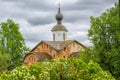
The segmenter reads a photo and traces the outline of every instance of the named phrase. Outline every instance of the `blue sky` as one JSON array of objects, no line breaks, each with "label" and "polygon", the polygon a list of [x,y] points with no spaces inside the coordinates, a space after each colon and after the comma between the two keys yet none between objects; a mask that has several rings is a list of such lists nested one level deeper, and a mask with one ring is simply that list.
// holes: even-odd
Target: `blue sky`
[{"label": "blue sky", "polygon": [[[0,0],[0,22],[7,20],[8,18],[12,19],[20,25],[20,30],[24,37],[26,41],[27,46],[31,48],[32,48],[36,45],[41,41],[44,40],[51,41],[52,39],[52,34],[51,29],[56,25],[56,21],[55,16],[57,12],[58,6],[58,0]],[[100,14],[106,11],[106,10],[114,6],[114,2],[118,2],[118,0],[61,0],[61,11],[64,17],[62,23],[68,30],[68,37],[67,35],[68,40],[76,40],[85,45],[86,46],[90,46],[91,44],[87,36],[88,32],[87,32],[90,27],[90,16],[92,16],[96,17],[102,15]]]}]

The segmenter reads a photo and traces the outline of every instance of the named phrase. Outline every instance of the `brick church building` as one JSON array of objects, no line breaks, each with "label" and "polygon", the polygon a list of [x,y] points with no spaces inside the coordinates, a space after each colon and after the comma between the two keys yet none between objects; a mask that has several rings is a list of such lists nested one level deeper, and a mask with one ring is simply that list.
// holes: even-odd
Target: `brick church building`
[{"label": "brick church building", "polygon": [[60,10],[60,6],[59,6],[57,15],[56,16],[57,24],[53,27],[51,31],[52,31],[53,35],[53,40],[51,41],[42,41],[35,46],[28,54],[26,54],[23,60],[23,65],[27,65],[34,64],[34,63],[43,61],[53,59],[60,58],[64,57],[63,58],[75,57],[79,57],[80,56],[80,52],[84,50],[85,46],[78,42],[79,41],[73,40],[67,40],[67,33],[68,31],[65,26],[62,25],[62,23],[63,15],[62,15]]}]

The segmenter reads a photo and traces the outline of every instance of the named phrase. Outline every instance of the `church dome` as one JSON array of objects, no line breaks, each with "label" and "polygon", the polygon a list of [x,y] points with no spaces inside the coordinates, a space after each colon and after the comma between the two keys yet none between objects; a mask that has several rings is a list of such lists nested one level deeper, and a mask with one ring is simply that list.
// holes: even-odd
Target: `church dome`
[{"label": "church dome", "polygon": [[63,15],[61,14],[60,9],[56,15],[56,19],[57,21],[61,21],[63,19]]}]

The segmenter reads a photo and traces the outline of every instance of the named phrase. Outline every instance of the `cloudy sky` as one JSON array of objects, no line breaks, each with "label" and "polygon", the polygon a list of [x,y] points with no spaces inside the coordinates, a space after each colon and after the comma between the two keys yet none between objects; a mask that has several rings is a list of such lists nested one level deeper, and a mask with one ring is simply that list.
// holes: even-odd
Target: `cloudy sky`
[{"label": "cloudy sky", "polygon": [[[56,21],[55,16],[57,12],[58,6],[58,0],[0,0],[0,22],[6,21],[8,18],[12,19],[17,23],[20,25],[20,30],[24,37],[26,41],[27,46],[31,48],[32,48],[40,42],[40,41],[45,40],[52,40],[52,34],[51,29],[56,25]],[[106,9],[110,8],[114,6],[114,2],[118,2],[118,0],[61,0],[61,11],[64,17],[62,24],[69,30],[68,35],[68,40],[78,40],[78,41],[86,46],[90,46],[91,44],[89,40],[88,41],[87,33],[89,32],[87,32],[90,27],[90,16],[94,16],[95,17],[100,16],[100,14],[107,10]]]}]

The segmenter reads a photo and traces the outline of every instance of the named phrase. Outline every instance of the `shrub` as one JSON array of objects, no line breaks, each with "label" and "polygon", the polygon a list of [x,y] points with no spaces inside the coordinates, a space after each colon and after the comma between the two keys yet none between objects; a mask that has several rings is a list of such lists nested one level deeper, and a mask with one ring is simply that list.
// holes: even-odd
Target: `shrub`
[{"label": "shrub", "polygon": [[110,73],[102,70],[100,66],[96,63],[95,63],[92,61],[91,60],[88,64],[86,63],[85,63],[79,59],[70,58],[68,59],[57,59],[49,61],[42,62],[32,65],[28,68],[29,67],[18,67],[9,73],[3,73],[0,77],[1,80],[9,80],[7,79],[12,80],[115,80],[111,75]]}]

